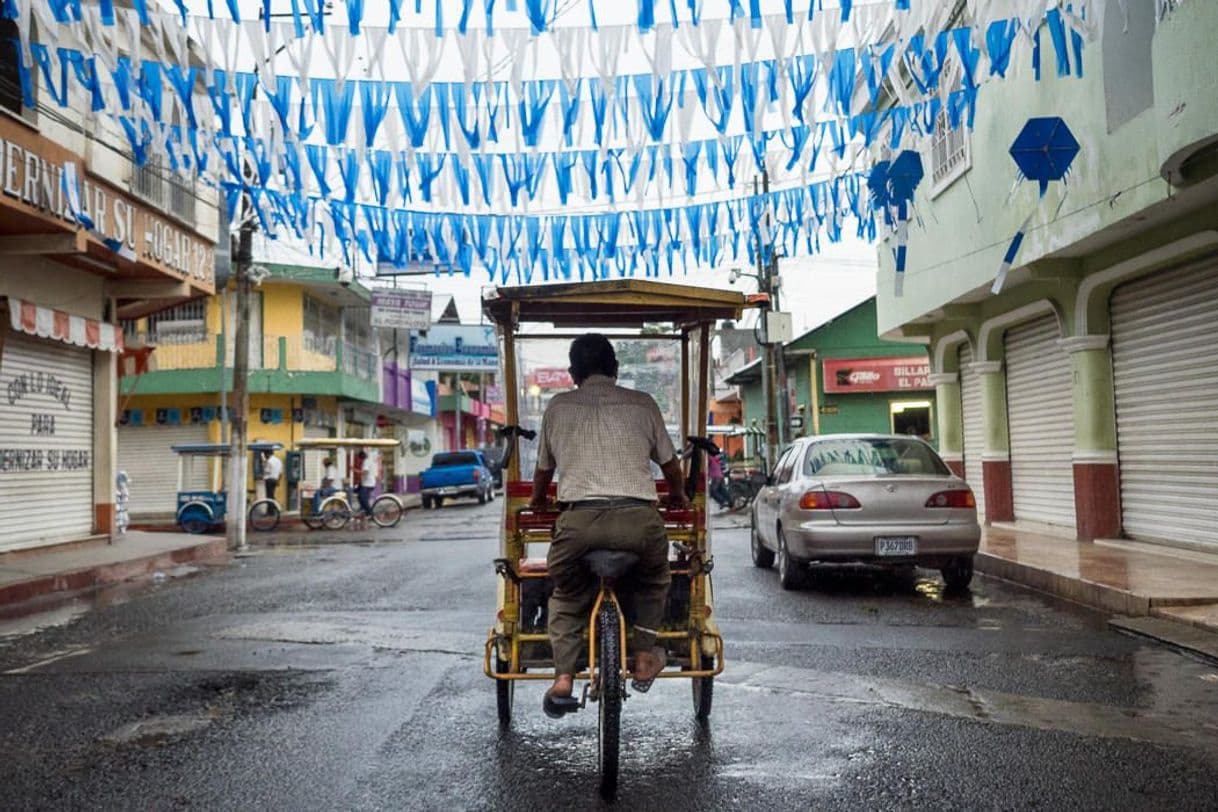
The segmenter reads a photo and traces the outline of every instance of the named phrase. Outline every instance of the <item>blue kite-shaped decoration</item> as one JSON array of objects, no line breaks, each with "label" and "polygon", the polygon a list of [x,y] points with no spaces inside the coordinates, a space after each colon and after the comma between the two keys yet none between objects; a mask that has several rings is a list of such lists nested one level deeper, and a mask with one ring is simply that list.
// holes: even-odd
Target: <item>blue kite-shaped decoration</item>
[{"label": "blue kite-shaped decoration", "polygon": [[[1037,117],[1027,121],[1013,143],[1009,151],[1023,178],[1038,182],[1039,198],[1043,199],[1051,181],[1065,181],[1071,165],[1080,150],[1080,145],[1061,117]],[[1027,228],[1036,210],[1027,216],[1017,231],[1005,254],[992,288],[992,293],[999,293],[1021,246]]]},{"label": "blue kite-shaped decoration", "polygon": [[903,150],[893,161],[879,161],[872,168],[867,181],[873,209],[882,209],[886,223],[894,228],[894,258],[895,262],[894,295],[900,298],[903,294],[903,282],[907,256],[908,226],[914,193],[924,176],[924,169],[920,154],[913,150]]}]

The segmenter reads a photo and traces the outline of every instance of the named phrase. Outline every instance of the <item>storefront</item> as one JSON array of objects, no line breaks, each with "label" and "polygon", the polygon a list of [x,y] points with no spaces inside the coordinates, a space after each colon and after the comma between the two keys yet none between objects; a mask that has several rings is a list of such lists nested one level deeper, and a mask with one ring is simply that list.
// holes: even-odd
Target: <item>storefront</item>
[{"label": "storefront", "polygon": [[1169,540],[1218,550],[1218,434],[1215,430],[1218,401],[1218,325],[1218,261],[1212,258],[1165,273],[1153,275],[1116,288],[1111,299],[1112,368],[1114,385],[1119,471],[1121,520],[1125,534],[1138,540]]},{"label": "storefront", "polygon": [[1073,460],[1074,435],[1071,360],[1058,344],[1061,336],[1057,315],[1050,314],[1011,327],[1004,336],[1010,447],[1011,492],[1016,520],[1060,527],[1073,532],[1076,523]]},{"label": "storefront", "polygon": [[0,324],[0,528],[0,552],[63,542],[108,532],[109,513],[98,509],[97,493],[110,482],[108,426],[98,420],[108,413],[95,384],[95,376],[104,376],[113,364],[113,354],[121,349],[121,333],[115,326],[11,297],[0,301],[4,324]]},{"label": "storefront", "polygon": [[[214,218],[199,228],[199,217],[171,217],[145,197],[126,192],[138,170],[122,160],[81,158],[94,152],[83,135],[72,149],[43,137],[33,125],[0,114],[0,251],[5,265],[0,275],[0,529],[0,552],[112,536],[115,510],[116,434],[119,406],[116,357],[124,348],[119,320],[212,293],[214,285],[214,243],[200,233],[215,228]],[[201,218],[215,215],[205,204],[196,210]]]}]

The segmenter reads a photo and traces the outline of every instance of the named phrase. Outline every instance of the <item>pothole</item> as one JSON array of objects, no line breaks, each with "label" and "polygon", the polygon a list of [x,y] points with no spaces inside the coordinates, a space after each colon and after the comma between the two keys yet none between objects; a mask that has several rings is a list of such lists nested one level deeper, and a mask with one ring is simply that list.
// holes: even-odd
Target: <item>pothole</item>
[{"label": "pothole", "polygon": [[102,738],[103,742],[117,746],[152,747],[161,746],[209,726],[215,719],[209,715],[166,715],[139,720],[123,725]]}]

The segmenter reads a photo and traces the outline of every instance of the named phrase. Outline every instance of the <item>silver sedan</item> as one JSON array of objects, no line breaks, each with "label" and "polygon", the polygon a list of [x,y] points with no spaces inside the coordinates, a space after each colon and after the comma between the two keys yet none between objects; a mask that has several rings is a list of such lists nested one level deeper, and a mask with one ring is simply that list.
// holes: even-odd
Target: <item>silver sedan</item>
[{"label": "silver sedan", "polygon": [[862,563],[896,566],[917,565],[940,569],[949,589],[962,589],[970,583],[980,535],[974,496],[967,484],[953,473],[929,445],[915,437],[884,435],[825,435],[797,440],[780,457],[771,479],[754,500],[752,514],[752,559],[755,566],[768,569],[777,559],[780,583],[784,589],[797,588],[806,565],[813,563]]}]

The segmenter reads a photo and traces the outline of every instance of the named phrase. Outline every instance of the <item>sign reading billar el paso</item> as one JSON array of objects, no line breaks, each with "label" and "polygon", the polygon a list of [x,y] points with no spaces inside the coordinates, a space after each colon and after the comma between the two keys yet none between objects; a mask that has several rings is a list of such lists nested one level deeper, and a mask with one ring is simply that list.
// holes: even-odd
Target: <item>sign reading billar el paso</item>
[{"label": "sign reading billar el paso", "polygon": [[412,369],[419,370],[493,372],[498,370],[498,344],[493,326],[481,325],[436,324],[423,334],[411,334],[410,365]]},{"label": "sign reading billar el paso", "polygon": [[829,393],[909,391],[932,389],[929,379],[930,369],[928,359],[924,357],[899,357],[848,359],[824,359],[824,390]]},{"label": "sign reading billar el paso", "polygon": [[431,314],[432,292],[422,290],[382,290],[378,289],[371,292],[371,325],[376,327],[425,331],[431,327]]}]

